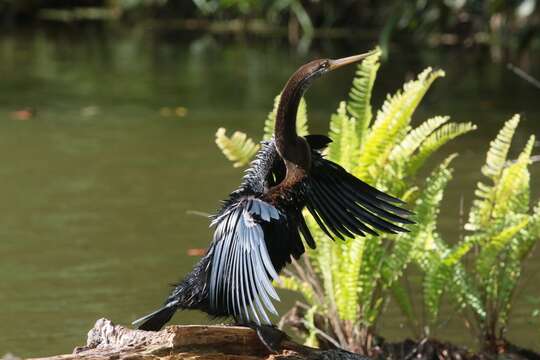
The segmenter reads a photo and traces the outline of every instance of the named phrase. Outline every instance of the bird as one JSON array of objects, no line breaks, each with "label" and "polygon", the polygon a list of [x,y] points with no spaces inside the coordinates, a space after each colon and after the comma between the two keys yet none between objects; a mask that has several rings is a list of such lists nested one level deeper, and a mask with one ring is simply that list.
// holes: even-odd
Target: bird
[{"label": "bird", "polygon": [[296,131],[296,119],[300,100],[315,79],[338,68],[361,61],[371,53],[366,53],[337,59],[317,59],[302,65],[289,79],[282,90],[277,110],[273,139],[261,141],[261,146],[243,177],[240,186],[229,195],[211,221],[211,227],[215,230],[209,248],[190,273],[174,287],[161,308],[133,322],[140,330],[159,331],[172,317],[176,311],[189,309],[202,311],[215,318],[233,318],[236,324],[252,327],[269,349],[274,349],[286,334],[282,334],[272,325],[269,314],[278,315],[274,304],[279,298],[272,281],[278,281],[280,271],[293,259],[298,259],[305,251],[305,245],[315,249],[316,244],[304,217],[304,208],[312,216],[316,223],[329,238],[345,240],[356,236],[377,235],[379,231],[390,233],[406,232],[405,224],[415,224],[409,217],[414,213],[404,208],[404,202],[369,185],[348,172],[342,167],[324,157],[324,150],[332,140],[324,135],[299,136]]}]

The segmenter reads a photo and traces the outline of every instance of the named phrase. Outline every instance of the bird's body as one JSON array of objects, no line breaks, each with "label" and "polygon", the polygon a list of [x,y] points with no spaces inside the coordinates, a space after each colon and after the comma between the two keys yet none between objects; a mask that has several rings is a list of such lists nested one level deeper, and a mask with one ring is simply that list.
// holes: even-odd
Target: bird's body
[{"label": "bird's body", "polygon": [[301,67],[288,81],[282,93],[276,117],[275,136],[272,140],[262,142],[260,149],[247,171],[239,188],[230,194],[220,210],[213,218],[214,238],[207,252],[184,279],[174,289],[161,309],[136,321],[143,330],[158,330],[169,320],[177,309],[196,309],[217,317],[232,317],[238,323],[261,325],[270,325],[269,313],[277,314],[272,300],[280,300],[271,283],[292,258],[298,259],[305,251],[304,243],[314,249],[316,245],[301,211],[306,207],[317,223],[328,236],[341,238],[377,234],[376,230],[394,233],[406,230],[393,223],[413,223],[406,218],[409,212],[397,206],[401,201],[370,186],[350,174],[340,166],[324,158],[320,152],[332,141],[323,135],[297,136],[295,127],[298,102],[311,82],[325,72],[360,59],[356,56],[338,60],[316,60]]}]

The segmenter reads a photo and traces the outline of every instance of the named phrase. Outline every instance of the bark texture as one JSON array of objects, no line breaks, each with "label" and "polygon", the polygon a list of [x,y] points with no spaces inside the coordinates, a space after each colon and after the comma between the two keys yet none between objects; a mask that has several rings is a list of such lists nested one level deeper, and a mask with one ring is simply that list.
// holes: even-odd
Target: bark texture
[{"label": "bark texture", "polygon": [[59,355],[40,359],[55,360],[86,359],[91,360],[105,359],[112,360],[128,359],[133,360],[151,360],[165,359],[169,360],[184,359],[197,360],[201,359],[220,360],[235,360],[239,359],[252,360],[266,359],[271,360],[285,359],[334,360],[369,360],[366,357],[340,350],[320,350],[303,346],[292,341],[287,340],[283,342],[277,354],[270,353],[261,343],[253,330],[245,327],[227,326],[206,326],[202,325],[170,326],[159,332],[153,332],[130,329],[120,325],[114,325],[109,319],[100,319],[89,332],[86,346],[75,348],[72,354]]}]

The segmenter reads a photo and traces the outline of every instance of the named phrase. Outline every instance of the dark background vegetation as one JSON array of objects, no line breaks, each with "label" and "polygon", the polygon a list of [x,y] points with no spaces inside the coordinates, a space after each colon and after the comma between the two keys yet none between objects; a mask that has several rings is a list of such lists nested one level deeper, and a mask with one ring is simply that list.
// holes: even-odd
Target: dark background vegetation
[{"label": "dark background vegetation", "polygon": [[360,0],[328,1],[314,0],[93,0],[0,0],[0,21],[4,26],[31,25],[40,20],[81,21],[118,19],[128,24],[144,23],[159,26],[180,27],[190,29],[208,29],[221,32],[286,33],[291,42],[298,42],[303,36],[377,38],[384,48],[392,38],[407,39],[417,44],[433,46],[441,45],[457,45],[469,47],[478,44],[487,44],[502,50],[520,54],[526,49],[538,42],[538,33],[540,29],[540,7],[535,0],[416,0],[394,1]]}]

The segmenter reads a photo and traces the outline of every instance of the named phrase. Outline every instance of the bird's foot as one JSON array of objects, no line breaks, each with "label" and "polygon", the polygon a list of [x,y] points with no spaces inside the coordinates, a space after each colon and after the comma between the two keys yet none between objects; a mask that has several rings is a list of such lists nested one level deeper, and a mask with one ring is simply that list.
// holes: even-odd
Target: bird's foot
[{"label": "bird's foot", "polygon": [[260,325],[252,323],[246,323],[242,324],[237,325],[249,327],[254,330],[262,344],[272,353],[278,353],[282,342],[289,339],[288,335],[273,325]]}]

